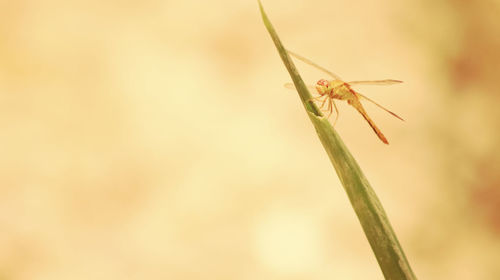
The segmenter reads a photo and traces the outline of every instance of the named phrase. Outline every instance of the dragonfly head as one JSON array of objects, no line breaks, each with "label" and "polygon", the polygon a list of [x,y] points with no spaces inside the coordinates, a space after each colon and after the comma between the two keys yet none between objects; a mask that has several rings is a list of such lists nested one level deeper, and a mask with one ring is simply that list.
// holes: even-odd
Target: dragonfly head
[{"label": "dragonfly head", "polygon": [[317,82],[316,87],[317,90],[320,95],[324,95],[327,94],[330,89],[331,86],[329,81],[325,80],[326,79],[322,79]]}]

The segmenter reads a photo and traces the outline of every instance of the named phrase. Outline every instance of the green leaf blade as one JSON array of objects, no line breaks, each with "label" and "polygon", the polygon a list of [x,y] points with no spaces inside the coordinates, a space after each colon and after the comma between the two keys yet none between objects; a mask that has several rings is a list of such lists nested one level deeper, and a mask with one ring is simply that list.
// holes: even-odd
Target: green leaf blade
[{"label": "green leaf blade", "polygon": [[314,102],[310,101],[312,97],[279,38],[259,1],[260,10],[265,25],[292,79],[296,89],[321,141],[348,196],[352,206],[360,222],[381,269],[386,279],[416,279],[382,206],[374,191],[355,160],[331,124],[322,114]]}]

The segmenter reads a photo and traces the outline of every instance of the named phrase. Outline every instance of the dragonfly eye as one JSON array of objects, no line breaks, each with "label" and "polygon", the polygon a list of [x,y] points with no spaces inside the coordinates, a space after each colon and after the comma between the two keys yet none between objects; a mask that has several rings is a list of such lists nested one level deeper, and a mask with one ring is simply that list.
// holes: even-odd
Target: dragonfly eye
[{"label": "dragonfly eye", "polygon": [[327,80],[322,79],[317,82],[316,88],[319,94],[323,95],[324,94],[327,92],[330,84],[329,83]]},{"label": "dragonfly eye", "polygon": [[329,82],[327,80],[323,79],[319,80],[319,82],[318,80],[317,85],[327,87],[329,86]]}]

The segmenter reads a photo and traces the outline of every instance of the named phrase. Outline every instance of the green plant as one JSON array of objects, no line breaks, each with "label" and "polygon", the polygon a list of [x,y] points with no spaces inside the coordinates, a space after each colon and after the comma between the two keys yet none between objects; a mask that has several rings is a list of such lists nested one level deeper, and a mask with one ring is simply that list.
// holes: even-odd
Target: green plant
[{"label": "green plant", "polygon": [[279,38],[259,1],[260,10],[265,25],[277,49],[279,54],[289,73],[297,90],[308,115],[314,126],[323,146],[326,151],[347,194],[384,275],[386,279],[416,279],[382,206],[374,191],[355,160],[328,120],[311,100],[312,97]]}]

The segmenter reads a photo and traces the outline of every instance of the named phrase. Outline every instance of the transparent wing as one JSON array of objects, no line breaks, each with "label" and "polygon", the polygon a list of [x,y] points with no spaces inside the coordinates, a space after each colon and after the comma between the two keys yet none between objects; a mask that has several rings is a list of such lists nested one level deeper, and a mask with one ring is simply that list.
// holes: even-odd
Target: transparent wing
[{"label": "transparent wing", "polygon": [[324,72],[332,77],[337,80],[342,80],[339,76],[328,70],[316,64],[310,60],[289,50],[287,50],[288,53],[294,57],[304,62],[305,63],[310,65]]},{"label": "transparent wing", "polygon": [[[295,90],[295,87],[293,83],[285,83],[284,86],[285,88]],[[312,91],[312,93],[316,93],[317,91],[315,87],[316,86],[310,85],[306,85],[306,87],[310,90],[308,91]]]},{"label": "transparent wing", "polygon": [[399,119],[403,121],[405,120],[403,119],[394,113],[387,109],[382,106],[371,99],[359,93],[356,94],[360,95],[363,99],[365,99],[371,102],[377,106],[382,109]]},{"label": "transparent wing", "polygon": [[348,84],[353,85],[391,85],[395,84],[402,83],[402,81],[390,79],[387,79],[383,80],[379,80],[361,81],[354,81],[348,82]]}]

